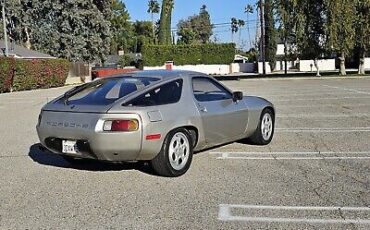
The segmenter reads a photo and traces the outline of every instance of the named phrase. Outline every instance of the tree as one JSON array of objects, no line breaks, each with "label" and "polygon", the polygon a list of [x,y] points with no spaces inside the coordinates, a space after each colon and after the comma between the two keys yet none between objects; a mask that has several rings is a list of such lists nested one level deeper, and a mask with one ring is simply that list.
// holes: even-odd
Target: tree
[{"label": "tree", "polygon": [[[107,17],[110,15],[110,6],[105,6],[109,9],[98,8],[92,0],[76,0],[72,2],[63,2],[59,7],[55,7],[54,1],[50,1],[50,5],[46,6],[51,10],[41,12],[47,12],[42,16],[43,20],[39,20],[41,30],[37,39],[34,37],[34,47],[37,49],[44,49],[53,56],[66,58],[72,61],[94,62],[96,61],[104,63],[107,54],[109,54],[111,33],[110,30],[110,23]],[[54,39],[51,42],[50,37]]]},{"label": "tree", "polygon": [[28,6],[24,1],[9,0],[4,2],[6,11],[5,15],[6,19],[6,29],[9,37],[11,41],[15,41],[19,43],[24,44],[27,48],[31,48],[31,41],[30,32],[31,28],[36,28],[35,24],[32,20],[38,13],[40,10],[40,4],[37,2],[30,2]]},{"label": "tree", "polygon": [[239,39],[238,38],[239,46],[241,46],[243,45],[239,45],[241,44],[241,28],[245,26],[245,21],[241,19],[238,20]]},{"label": "tree", "polygon": [[177,26],[178,29],[177,32],[178,37],[179,35],[178,44],[191,44],[196,43],[197,34],[196,33],[192,27],[190,20],[180,20]]},{"label": "tree", "polygon": [[265,55],[266,61],[268,61],[272,72],[275,68],[276,60],[276,53],[277,45],[276,41],[277,31],[276,33],[274,14],[273,1],[271,0],[265,0],[264,10],[265,32]]},{"label": "tree", "polygon": [[149,21],[136,21],[133,25],[133,30],[134,42],[131,46],[131,51],[136,53],[140,53],[142,51],[142,47],[146,44],[154,43],[153,42],[154,40],[152,32],[152,23]]},{"label": "tree", "polygon": [[109,18],[111,13],[110,6],[103,1],[93,0],[57,1],[57,2],[49,0],[41,1],[15,0],[7,0],[7,9],[8,33],[13,41],[17,43],[24,44],[26,47],[45,52],[56,57],[66,58],[72,61],[84,61],[89,62],[100,61],[104,62],[109,51],[110,43],[110,25]]},{"label": "tree", "polygon": [[199,16],[195,18],[193,23],[196,24],[195,29],[196,32],[199,40],[204,44],[209,42],[209,40],[213,33],[213,26],[211,23],[210,16],[206,8],[206,5],[202,5],[201,9],[200,10]]},{"label": "tree", "polygon": [[357,13],[357,17],[355,25],[356,37],[356,46],[358,47],[359,53],[359,63],[358,74],[360,74],[364,75],[365,73],[365,65],[364,65],[366,53],[370,50],[370,1],[357,1],[356,9]]},{"label": "tree", "polygon": [[148,8],[147,12],[151,14],[152,30],[152,37],[155,38],[155,29],[154,14],[158,14],[160,12],[160,8],[159,4],[157,0],[149,0],[148,4]]},{"label": "tree", "polygon": [[213,33],[213,26],[210,20],[210,16],[206,9],[206,5],[203,5],[200,10],[199,14],[189,17],[185,20],[180,20],[177,26],[178,30],[177,29],[177,34],[180,38],[177,40],[181,43],[188,44],[196,43],[198,44],[202,42],[203,44],[208,43]]},{"label": "tree", "polygon": [[287,61],[288,55],[290,52],[290,50],[288,50],[288,41],[292,41],[296,39],[297,11],[298,4],[297,0],[292,1],[278,0],[274,3],[277,8],[277,19],[279,23],[279,36],[281,37],[284,44],[284,52],[285,74],[287,74]]},{"label": "tree", "polygon": [[324,3],[327,10],[327,19],[326,28],[328,47],[333,51],[340,55],[339,59],[340,61],[340,75],[346,75],[345,60],[346,57],[352,50],[355,44],[355,26],[354,26],[356,18],[356,1],[350,0],[325,0]]},{"label": "tree", "polygon": [[238,22],[238,20],[237,19],[233,17],[232,19],[231,17],[231,37],[233,44],[234,42],[234,33],[237,33],[239,29]]},{"label": "tree", "polygon": [[287,58],[288,54],[292,54],[293,50],[289,50],[287,45],[288,41],[295,43],[295,48],[297,49],[293,51],[303,59],[313,59],[317,71],[316,75],[320,77],[320,73],[318,64],[318,60],[325,52],[325,46],[326,38],[324,25],[325,25],[325,12],[323,0],[301,0],[287,1],[282,0],[276,1],[277,9],[277,18],[279,22],[279,34],[284,42],[285,73],[287,73]]},{"label": "tree", "polygon": [[320,73],[318,64],[318,60],[320,56],[324,54],[325,50],[326,37],[325,32],[325,13],[324,4],[323,0],[306,0],[306,4],[300,4],[300,9],[298,13],[301,17],[302,22],[297,25],[296,35],[297,47],[300,54],[302,58],[307,59],[313,59],[315,66],[317,70],[317,76],[320,76]]},{"label": "tree", "polygon": [[130,43],[132,43],[133,37],[133,28],[130,22],[130,17],[125,5],[123,2],[116,0],[112,0],[111,4],[112,14],[110,21],[111,25],[112,35],[112,40],[110,50],[111,54],[115,54],[119,50],[123,50],[128,51],[130,47]]},{"label": "tree", "polygon": [[171,25],[172,11],[174,4],[174,0],[162,0],[162,4],[160,20],[159,33],[159,43],[163,45],[167,45],[171,44],[172,40],[171,39]]},{"label": "tree", "polygon": [[244,13],[245,12],[247,16],[247,29],[249,41],[250,47],[254,46],[252,44],[250,33],[250,27],[249,14],[253,14],[254,10],[253,6],[249,4],[247,4],[245,8],[245,9]]}]

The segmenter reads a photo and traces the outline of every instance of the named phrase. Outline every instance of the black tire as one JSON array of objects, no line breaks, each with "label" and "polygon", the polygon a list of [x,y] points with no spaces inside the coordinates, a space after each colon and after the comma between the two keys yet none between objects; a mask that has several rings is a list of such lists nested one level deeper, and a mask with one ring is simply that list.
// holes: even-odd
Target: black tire
[{"label": "black tire", "polygon": [[[166,137],[162,146],[161,150],[157,156],[150,162],[153,169],[157,175],[169,177],[177,177],[185,174],[190,167],[192,161],[193,153],[193,142],[190,134],[188,130],[183,128],[179,128],[170,132]],[[179,157],[179,168],[174,168],[173,164],[175,164],[176,154],[172,153],[171,157],[175,158],[174,159],[171,164],[170,159],[170,145],[172,141],[176,141],[175,139],[181,136],[180,141],[187,141],[188,145],[189,146],[185,146],[185,150],[182,150],[186,161],[181,161],[181,157]]]},{"label": "black tire", "polygon": [[[268,108],[267,108],[262,111],[257,129],[256,130],[253,134],[253,135],[248,138],[247,141],[253,143],[251,144],[260,145],[266,145],[270,143],[273,137],[275,128],[275,118],[274,114],[272,110]],[[263,134],[262,131],[262,121],[265,115],[265,114],[269,114],[271,118],[272,122],[272,131],[270,136],[266,139]]]}]

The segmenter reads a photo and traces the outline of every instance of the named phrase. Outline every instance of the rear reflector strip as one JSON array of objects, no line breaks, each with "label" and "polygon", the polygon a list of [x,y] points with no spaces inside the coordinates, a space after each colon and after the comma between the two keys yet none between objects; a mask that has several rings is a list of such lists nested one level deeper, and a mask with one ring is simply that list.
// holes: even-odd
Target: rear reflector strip
[{"label": "rear reflector strip", "polygon": [[154,134],[152,135],[148,135],[146,136],[146,140],[157,140],[161,138],[161,134]]}]

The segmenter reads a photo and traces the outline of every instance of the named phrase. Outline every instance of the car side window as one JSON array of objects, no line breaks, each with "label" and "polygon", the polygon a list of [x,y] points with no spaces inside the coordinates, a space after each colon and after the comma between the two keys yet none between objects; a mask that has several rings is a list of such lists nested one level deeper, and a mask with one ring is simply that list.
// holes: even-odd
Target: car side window
[{"label": "car side window", "polygon": [[141,106],[139,107],[151,106],[162,105],[176,103],[180,100],[182,92],[183,79],[179,79],[162,85],[150,91],[145,93],[126,103],[124,104],[127,106]]},{"label": "car side window", "polygon": [[202,77],[196,77],[192,79],[193,91],[195,97],[197,101],[203,102],[206,101],[216,101],[221,100],[232,99],[232,94],[221,85],[213,80],[208,78]]}]

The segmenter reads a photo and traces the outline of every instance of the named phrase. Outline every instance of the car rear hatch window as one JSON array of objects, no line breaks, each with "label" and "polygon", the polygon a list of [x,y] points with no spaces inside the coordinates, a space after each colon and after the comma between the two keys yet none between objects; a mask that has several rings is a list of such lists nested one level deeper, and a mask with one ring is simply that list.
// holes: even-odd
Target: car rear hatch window
[{"label": "car rear hatch window", "polygon": [[121,77],[117,78],[111,78],[99,80],[82,86],[71,90],[65,93],[63,97],[55,103],[61,103],[67,105],[93,105],[91,106],[99,105],[104,106],[111,105],[119,99],[124,97],[132,93],[142,89],[150,85],[154,82],[159,80],[159,78],[141,77]]}]

